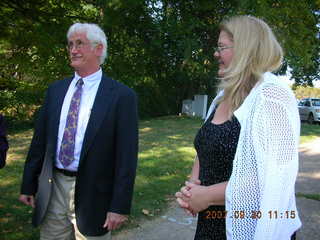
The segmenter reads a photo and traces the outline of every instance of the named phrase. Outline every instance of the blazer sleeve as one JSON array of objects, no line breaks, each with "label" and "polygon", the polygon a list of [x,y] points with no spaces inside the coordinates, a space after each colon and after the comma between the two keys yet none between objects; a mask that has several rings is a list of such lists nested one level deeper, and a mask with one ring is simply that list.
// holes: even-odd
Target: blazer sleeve
[{"label": "blazer sleeve", "polygon": [[137,102],[136,94],[130,89],[128,89],[129,91],[121,96],[117,108],[116,142],[116,155],[115,176],[113,190],[113,194],[109,211],[121,214],[129,214],[131,206],[137,164],[138,146],[138,125]]},{"label": "blazer sleeve", "polygon": [[7,151],[9,147],[6,135],[6,131],[4,119],[2,115],[0,115],[0,168],[3,168],[5,166],[6,162],[6,157]]},{"label": "blazer sleeve", "polygon": [[46,95],[45,100],[38,113],[38,116],[35,124],[34,133],[25,163],[21,188],[21,194],[31,195],[35,195],[37,191],[38,185],[38,178],[40,174],[42,167],[44,159],[46,146],[46,128],[47,116],[48,112],[47,111],[49,95],[49,89]]}]

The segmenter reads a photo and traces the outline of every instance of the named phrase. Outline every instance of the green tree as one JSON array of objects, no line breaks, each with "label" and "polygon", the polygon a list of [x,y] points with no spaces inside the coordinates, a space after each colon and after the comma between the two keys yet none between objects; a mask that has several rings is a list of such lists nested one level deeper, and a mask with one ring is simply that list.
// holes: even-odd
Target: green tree
[{"label": "green tree", "polygon": [[98,23],[106,32],[109,39],[108,58],[103,67],[107,74],[135,89],[139,96],[139,108],[141,116],[155,116],[179,113],[182,100],[199,93],[214,96],[217,83],[216,74],[217,65],[213,58],[213,48],[216,44],[218,33],[218,25],[224,18],[239,14],[250,14],[265,19],[271,26],[285,49],[285,62],[280,72],[285,72],[288,65],[292,68],[292,77],[296,79],[296,85],[307,84],[311,85],[313,80],[319,78],[319,22],[320,0],[299,1],[285,0],[202,0],[198,1],[192,0],[77,0],[25,0],[2,0],[0,4],[0,80],[0,108],[10,110],[12,115],[21,115],[21,118],[28,116],[28,108],[32,110],[42,101],[44,90],[49,83],[72,73],[68,65],[67,53],[65,49],[66,38],[65,34],[69,26],[76,21]]},{"label": "green tree", "polygon": [[93,21],[98,18],[99,14],[96,7],[87,3],[86,1],[63,1],[53,0],[49,1],[33,0],[24,1],[14,0],[4,0],[0,2],[0,65],[1,69],[0,80],[0,109],[7,109],[7,114],[20,118],[28,118],[33,114],[29,114],[34,110],[34,105],[39,105],[42,101],[44,91],[48,84],[66,75],[71,73],[67,63],[67,56],[65,46],[66,41],[65,33],[70,24],[75,21]]}]

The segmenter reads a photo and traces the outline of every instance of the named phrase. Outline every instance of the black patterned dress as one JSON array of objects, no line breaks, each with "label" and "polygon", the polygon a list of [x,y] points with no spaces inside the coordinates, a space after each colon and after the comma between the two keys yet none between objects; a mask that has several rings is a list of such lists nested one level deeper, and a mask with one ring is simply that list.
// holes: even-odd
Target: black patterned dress
[{"label": "black patterned dress", "polygon": [[[201,181],[201,185],[207,186],[226,181],[230,178],[232,170],[232,165],[236,150],[240,131],[240,124],[234,115],[230,120],[229,120],[221,124],[214,124],[211,122],[215,113],[216,109],[215,109],[208,119],[200,129],[197,134],[194,141],[194,145],[196,149],[200,164],[199,178]],[[225,211],[225,206],[211,206],[198,214],[198,220],[195,238],[195,240],[226,240]]]}]

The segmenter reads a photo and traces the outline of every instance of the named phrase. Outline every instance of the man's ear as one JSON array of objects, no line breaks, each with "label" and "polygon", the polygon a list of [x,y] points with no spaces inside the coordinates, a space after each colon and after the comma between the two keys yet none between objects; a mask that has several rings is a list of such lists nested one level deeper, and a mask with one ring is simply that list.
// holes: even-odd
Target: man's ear
[{"label": "man's ear", "polygon": [[95,48],[96,55],[100,57],[101,56],[102,56],[103,49],[103,45],[102,44],[98,44]]}]

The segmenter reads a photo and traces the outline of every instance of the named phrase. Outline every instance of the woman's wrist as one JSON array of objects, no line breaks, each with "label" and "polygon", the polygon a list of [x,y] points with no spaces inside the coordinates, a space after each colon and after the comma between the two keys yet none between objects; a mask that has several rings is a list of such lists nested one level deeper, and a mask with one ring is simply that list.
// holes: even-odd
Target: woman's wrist
[{"label": "woman's wrist", "polygon": [[211,190],[210,186],[204,186],[204,197],[205,197],[204,199],[207,206],[208,207],[214,205],[216,205],[214,199],[212,197]]},{"label": "woman's wrist", "polygon": [[225,205],[225,191],[227,183],[228,182],[223,182],[221,183],[220,183],[208,186],[206,190],[207,190],[207,199],[209,206],[213,205],[217,205],[222,206],[220,205]]}]

